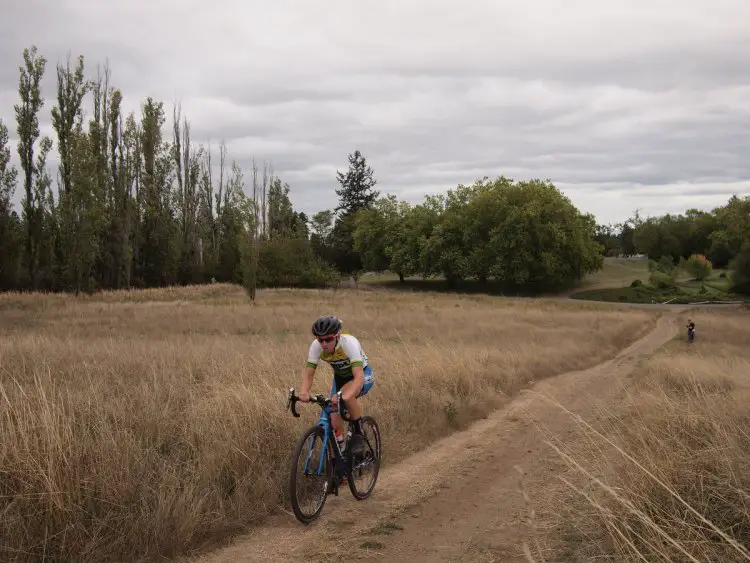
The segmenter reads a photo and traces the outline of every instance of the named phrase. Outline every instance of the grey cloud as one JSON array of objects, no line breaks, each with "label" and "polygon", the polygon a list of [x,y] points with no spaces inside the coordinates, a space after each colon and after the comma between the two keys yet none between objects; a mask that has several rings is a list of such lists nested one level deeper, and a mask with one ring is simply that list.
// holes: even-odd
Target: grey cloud
[{"label": "grey cloud", "polygon": [[[643,55],[639,54],[614,55],[605,59],[594,57],[589,60],[568,57],[556,59],[553,52],[547,60],[542,60],[537,64],[528,64],[526,57],[520,56],[517,61],[505,61],[501,64],[491,61],[466,64],[441,64],[436,62],[404,64],[396,73],[402,78],[417,77],[439,77],[458,80],[467,80],[509,76],[524,80],[535,80],[542,77],[546,80],[589,85],[616,83],[622,86],[652,91],[661,91],[679,85],[686,88],[710,87],[719,83],[730,86],[747,84],[747,77],[750,72],[750,32],[744,37],[727,41],[719,48],[703,43],[683,46],[678,49],[665,49]],[[375,68],[370,71],[375,75],[395,71],[387,68]]]},{"label": "grey cloud", "polygon": [[718,206],[750,180],[750,37],[745,0],[665,0],[634,12],[632,2],[583,0],[574,7],[555,0],[541,0],[533,5],[477,0],[457,10],[454,1],[386,0],[368,8],[351,2],[328,8],[286,0],[254,5],[230,0],[219,7],[196,0],[112,3],[72,0],[51,3],[35,0],[11,3],[0,25],[0,117],[12,123],[22,49],[30,42],[29,29],[36,29],[39,49],[50,60],[44,86],[43,126],[49,126],[49,111],[54,102],[54,63],[83,53],[91,75],[97,63],[110,59],[113,85],[123,89],[125,111],[137,111],[146,95],[164,101],[169,125],[173,101],[180,101],[197,143],[227,141],[229,158],[238,160],[249,182],[251,159],[270,161],[283,180],[290,183],[294,205],[309,213],[336,205],[335,171],[345,169],[347,155],[358,147],[374,168],[381,192],[393,192],[410,201],[486,176],[551,178],[577,205],[605,220],[618,220],[639,205],[649,214],[684,209],[684,205]]},{"label": "grey cloud", "polygon": [[631,194],[647,198],[666,198],[678,196],[680,197],[713,196],[719,195],[724,196],[728,189],[730,195],[733,188],[740,192],[747,189],[748,185],[747,182],[736,184],[732,182],[722,183],[707,183],[692,184],[680,183],[668,185],[645,186],[641,186],[631,189]]}]

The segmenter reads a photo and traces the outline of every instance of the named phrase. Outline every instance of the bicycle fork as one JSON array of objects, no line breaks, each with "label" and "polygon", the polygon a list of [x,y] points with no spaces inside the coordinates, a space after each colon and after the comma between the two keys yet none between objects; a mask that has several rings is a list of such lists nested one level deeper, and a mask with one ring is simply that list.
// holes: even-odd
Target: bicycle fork
[{"label": "bicycle fork", "polygon": [[[327,494],[333,494],[338,497],[339,489],[339,480],[345,473],[345,460],[338,443],[335,439],[332,439],[332,425],[327,413],[323,412],[318,423],[319,427],[323,428],[322,450],[318,464],[317,471],[310,472],[311,459],[314,441],[310,445],[306,457],[304,469],[304,474],[307,475],[313,474],[317,476],[323,475],[325,471],[325,463],[330,461],[330,466],[333,473],[330,480],[332,484],[332,490]],[[329,444],[331,448],[329,451]]]}]

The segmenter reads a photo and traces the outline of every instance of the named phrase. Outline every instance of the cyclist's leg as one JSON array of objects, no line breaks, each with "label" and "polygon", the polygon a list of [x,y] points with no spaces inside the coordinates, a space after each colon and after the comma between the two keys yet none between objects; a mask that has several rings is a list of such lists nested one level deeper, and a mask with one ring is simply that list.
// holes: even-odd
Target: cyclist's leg
[{"label": "cyclist's leg", "polygon": [[[347,432],[344,426],[344,422],[338,413],[337,408],[329,406],[327,410],[330,416],[333,428],[343,435]],[[331,398],[337,393],[338,387],[338,382],[334,376],[332,383],[330,398]],[[341,476],[339,480],[339,486],[342,486],[345,482],[346,477]],[[343,472],[343,468],[337,465],[335,469],[336,473],[339,474]]]},{"label": "cyclist's leg", "polygon": [[[354,434],[352,437],[352,452],[359,454],[363,453],[364,447],[364,440],[360,420],[362,416],[362,408],[358,398],[368,393],[374,383],[372,368],[368,365],[364,370],[364,381],[357,394],[353,399],[347,402],[347,408],[354,424]],[[341,389],[351,386],[357,386],[356,382],[353,380],[346,383]]]},{"label": "cyclist's leg", "polygon": [[[350,417],[355,418],[355,419],[361,417],[361,407],[357,399],[357,396],[361,395],[364,384],[357,395],[346,402],[346,407]],[[345,382],[341,387],[341,391],[349,391],[353,388],[356,388],[357,384],[353,378]]]},{"label": "cyclist's leg", "polygon": [[[338,430],[341,434],[346,433],[343,425],[343,421],[341,417],[338,413],[336,408],[332,407],[328,407],[327,409],[331,418],[331,422],[335,430]],[[331,399],[337,393],[338,387],[336,378],[334,377],[331,388],[330,397]]]},{"label": "cyclist's leg", "polygon": [[374,376],[371,365],[367,365],[363,370],[364,374],[364,380],[363,385],[357,397],[361,397],[367,394],[374,384],[375,382]]},{"label": "cyclist's leg", "polygon": [[[362,408],[358,398],[362,397],[367,394],[374,384],[375,381],[372,369],[369,364],[363,371],[364,378],[363,379],[363,383],[357,395],[349,402],[351,406],[347,403],[347,407],[350,411],[352,416],[359,419],[362,415]],[[356,385],[353,380],[346,384],[352,386]]]}]

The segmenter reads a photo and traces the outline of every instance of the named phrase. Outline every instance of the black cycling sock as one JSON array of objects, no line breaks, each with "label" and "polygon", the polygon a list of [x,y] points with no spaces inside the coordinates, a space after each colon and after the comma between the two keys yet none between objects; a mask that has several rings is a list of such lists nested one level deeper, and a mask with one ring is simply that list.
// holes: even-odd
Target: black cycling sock
[{"label": "black cycling sock", "polygon": [[361,418],[357,418],[359,419],[354,419],[351,421],[355,433],[362,435],[364,433],[363,430],[361,422]]}]

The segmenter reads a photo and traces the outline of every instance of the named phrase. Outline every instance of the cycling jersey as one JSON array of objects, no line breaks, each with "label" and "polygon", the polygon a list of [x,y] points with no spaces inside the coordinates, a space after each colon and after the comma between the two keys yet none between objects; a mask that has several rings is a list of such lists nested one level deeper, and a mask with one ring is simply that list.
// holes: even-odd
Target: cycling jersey
[{"label": "cycling jersey", "polygon": [[349,334],[341,334],[333,353],[326,353],[317,339],[313,340],[310,346],[307,362],[307,366],[313,368],[317,367],[319,360],[323,360],[330,364],[337,379],[349,379],[353,378],[353,373],[352,368],[358,366],[364,369],[368,367],[368,358],[363,349],[359,341],[353,336]]}]

